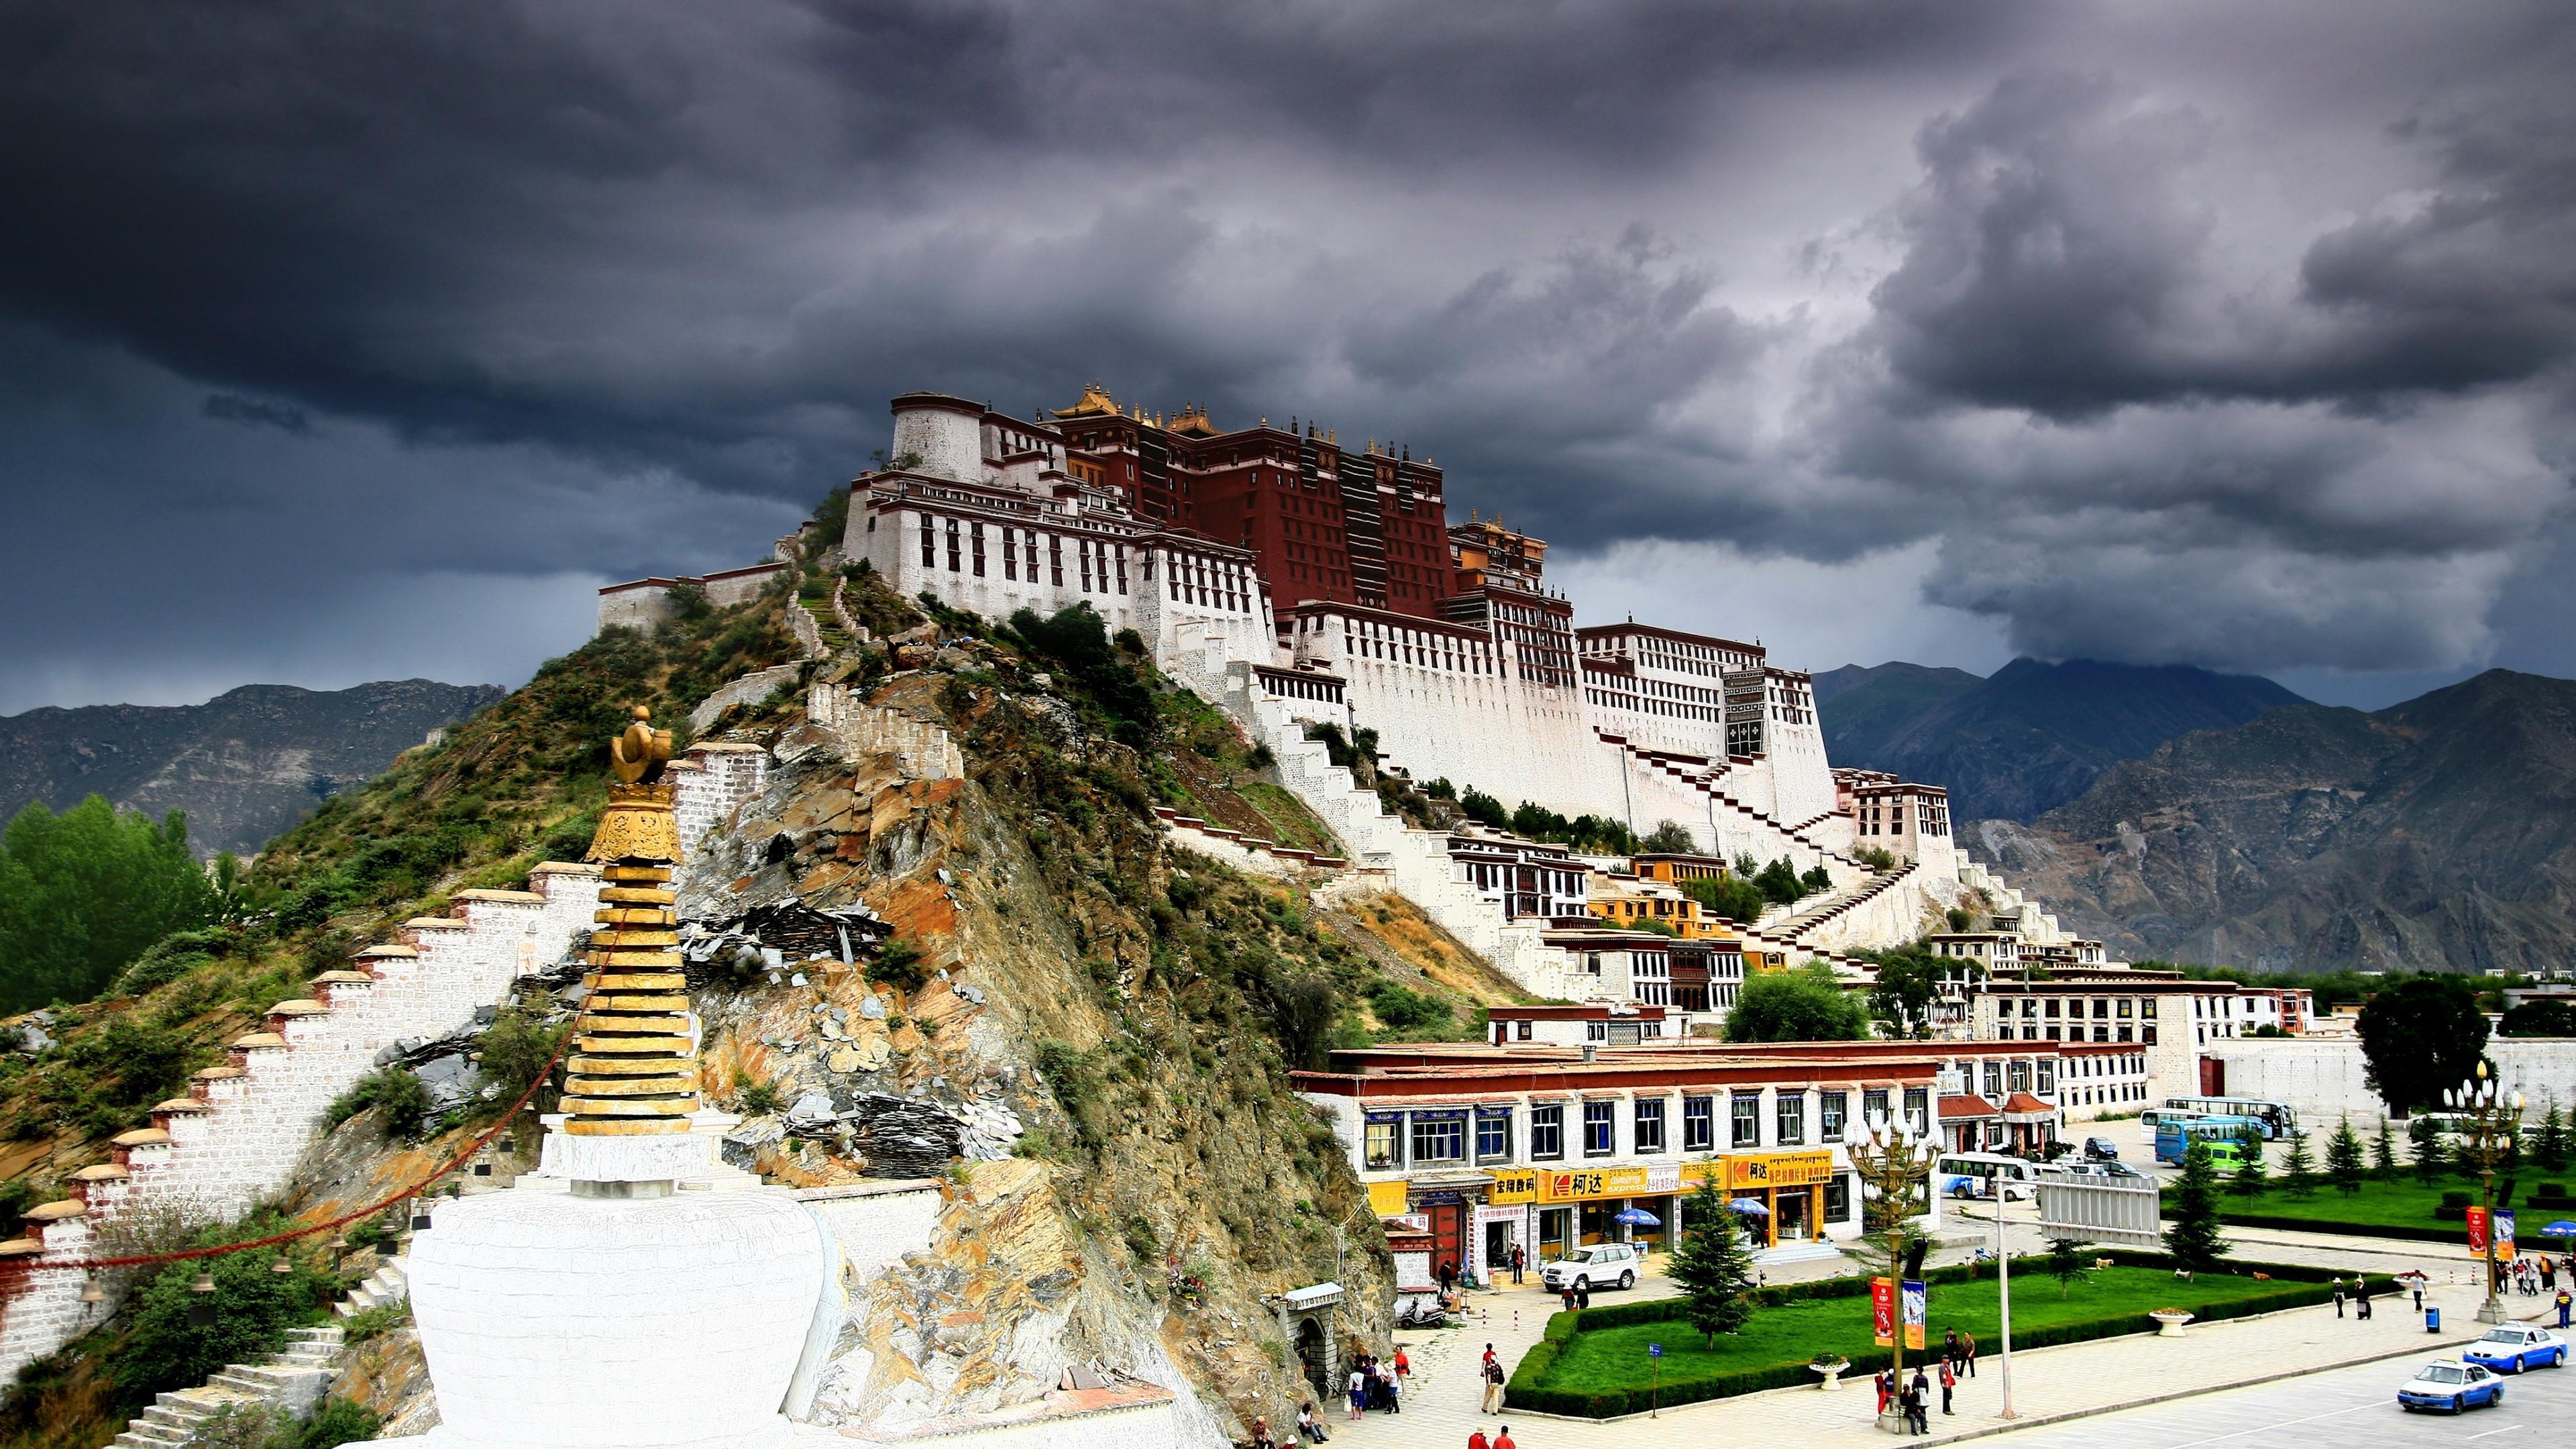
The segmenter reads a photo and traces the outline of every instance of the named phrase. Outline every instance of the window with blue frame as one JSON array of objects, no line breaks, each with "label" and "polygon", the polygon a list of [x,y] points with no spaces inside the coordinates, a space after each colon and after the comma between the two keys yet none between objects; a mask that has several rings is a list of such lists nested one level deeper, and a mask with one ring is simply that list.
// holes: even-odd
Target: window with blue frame
[{"label": "window with blue frame", "polygon": [[1666,1101],[1661,1098],[1640,1098],[1634,1102],[1633,1125],[1634,1151],[1639,1154],[1658,1153],[1664,1150]]},{"label": "window with blue frame", "polygon": [[1411,1118],[1412,1159],[1417,1164],[1459,1163],[1464,1161],[1465,1114],[1462,1110],[1415,1112]]},{"label": "window with blue frame", "polygon": [[1587,1157],[1608,1156],[1615,1152],[1615,1101],[1588,1101],[1583,1104],[1584,1152]]},{"label": "window with blue frame", "polygon": [[1563,1137],[1564,1115],[1561,1103],[1532,1106],[1530,1128],[1530,1157],[1536,1161],[1559,1160],[1565,1156]]},{"label": "window with blue frame", "polygon": [[1495,1109],[1479,1109],[1476,1118],[1476,1148],[1478,1162],[1505,1162],[1511,1159],[1511,1131],[1512,1111],[1507,1108]]},{"label": "window with blue frame", "polygon": [[1365,1122],[1364,1139],[1364,1162],[1367,1170],[1394,1170],[1403,1167],[1401,1134],[1402,1114],[1369,1114]]},{"label": "window with blue frame", "polygon": [[1836,1091],[1819,1093],[1819,1120],[1821,1140],[1828,1144],[1842,1141],[1846,1130],[1847,1093]]},{"label": "window with blue frame", "polygon": [[1905,1116],[1919,1134],[1929,1129],[1929,1089],[1917,1087],[1905,1089],[1904,1104]]},{"label": "window with blue frame", "polygon": [[1746,1093],[1731,1095],[1731,1145],[1739,1148],[1760,1146],[1759,1099],[1757,1095]]},{"label": "window with blue frame", "polygon": [[1684,1151],[1713,1151],[1715,1146],[1714,1100],[1711,1096],[1685,1096],[1683,1103]]}]

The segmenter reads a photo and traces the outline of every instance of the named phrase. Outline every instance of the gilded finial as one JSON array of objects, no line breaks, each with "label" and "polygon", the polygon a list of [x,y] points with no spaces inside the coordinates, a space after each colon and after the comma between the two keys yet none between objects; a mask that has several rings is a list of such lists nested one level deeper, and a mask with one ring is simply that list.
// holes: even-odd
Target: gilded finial
[{"label": "gilded finial", "polygon": [[672,736],[669,730],[655,730],[650,724],[650,710],[643,706],[635,706],[631,712],[635,722],[611,742],[612,776],[621,783],[654,783],[661,779],[663,767],[672,756]]},{"label": "gilded finial", "polygon": [[676,787],[663,768],[672,757],[672,733],[651,727],[649,709],[637,706],[629,726],[611,741],[611,797],[586,857],[601,864],[604,886],[589,943],[592,991],[570,1062],[562,1102],[568,1133],[577,1136],[653,1136],[686,1133],[698,1102],[690,1010],[677,942],[672,875],[679,851],[674,810]]}]

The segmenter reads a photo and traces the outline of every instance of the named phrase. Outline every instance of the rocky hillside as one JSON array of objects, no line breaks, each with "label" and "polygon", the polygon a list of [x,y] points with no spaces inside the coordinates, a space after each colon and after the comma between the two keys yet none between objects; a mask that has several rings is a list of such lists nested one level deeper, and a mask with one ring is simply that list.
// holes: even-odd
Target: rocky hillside
[{"label": "rocky hillside", "polygon": [[[953,734],[964,778],[921,778],[806,721],[799,692],[720,717],[717,732],[771,751],[769,786],[683,875],[684,914],[717,921],[767,903],[867,908],[891,924],[895,947],[843,970],[693,973],[706,1095],[744,1117],[727,1157],[778,1182],[813,1186],[937,1172],[945,1201],[935,1241],[877,1281],[824,1391],[826,1418],[894,1424],[1002,1405],[1051,1385],[1066,1363],[1094,1358],[1181,1391],[1195,1438],[1246,1437],[1251,1415],[1287,1422],[1303,1395],[1261,1295],[1336,1277],[1352,1290],[1344,1332],[1383,1345],[1391,1269],[1374,1216],[1335,1139],[1288,1089],[1286,1072],[1339,1042],[1477,1033],[1477,1003],[1512,998],[1508,986],[1409,909],[1329,879],[1252,879],[1166,844],[1156,804],[1293,840],[1331,841],[1232,726],[1080,615],[1022,631],[935,609],[931,621],[863,577],[852,606],[880,636],[916,629],[900,663],[884,645],[853,648],[805,672]],[[233,945],[147,995],[60,1014],[51,1047],[0,1065],[0,1111],[18,1203],[38,1201],[262,1010],[405,918],[580,848],[604,793],[601,758],[621,704],[642,699],[669,720],[737,674],[796,656],[780,620],[793,583],[752,605],[593,642],[386,777],[340,796],[261,859],[262,912]],[[287,1210],[317,1216],[403,1182],[461,1138],[462,1126],[434,1119],[424,1142],[388,1141],[383,1110],[364,1109],[318,1140]],[[44,1389],[10,1399],[0,1444],[72,1443],[121,1407],[101,1387],[126,1329],[120,1318],[52,1362]],[[408,1428],[431,1421],[415,1350],[400,1330],[373,1346],[350,1388]],[[560,1030],[560,998],[538,990],[492,1030]]]},{"label": "rocky hillside", "polygon": [[242,686],[201,705],[174,707],[120,705],[38,709],[0,720],[0,819],[36,800],[63,811],[93,793],[157,817],[175,808],[188,814],[192,848],[202,857],[224,850],[247,856],[312,812],[321,801],[384,771],[402,751],[422,744],[430,730],[465,719],[506,694],[494,685],[450,685],[417,679],[365,684],[334,692],[275,685]]},{"label": "rocky hillside", "polygon": [[2494,972],[2563,965],[2576,950],[2576,682],[2497,670],[2375,713],[2310,705],[2273,710],[2238,728],[2186,735],[2104,773],[2083,796],[2027,825],[1987,820],[1967,829],[1967,844],[2078,930],[2103,937],[2117,953],[2298,971],[2431,969]]},{"label": "rocky hillside", "polygon": [[1830,757],[1836,764],[1886,770],[1949,788],[1953,820],[1996,818],[2025,821],[2081,795],[2103,771],[2120,761],[2143,758],[2160,744],[2190,731],[2230,728],[2301,699],[2269,680],[2179,666],[2152,668],[2076,660],[2052,665],[2023,657],[1981,681],[1962,671],[1893,663],[1866,670],[1852,666],[1817,677],[1818,706]]}]

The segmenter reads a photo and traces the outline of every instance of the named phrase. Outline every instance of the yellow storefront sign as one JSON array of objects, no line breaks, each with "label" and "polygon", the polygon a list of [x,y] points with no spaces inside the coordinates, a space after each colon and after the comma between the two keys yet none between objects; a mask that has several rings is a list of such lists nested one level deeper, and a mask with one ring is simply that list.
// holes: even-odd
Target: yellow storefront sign
[{"label": "yellow storefront sign", "polygon": [[1503,1169],[1495,1172],[1487,1196],[1487,1203],[1494,1205],[1526,1204],[1537,1200],[1539,1173],[1533,1169]]},{"label": "yellow storefront sign", "polygon": [[1372,1210],[1379,1217],[1401,1216],[1409,1212],[1408,1185],[1403,1180],[1374,1182],[1367,1185]]},{"label": "yellow storefront sign", "polygon": [[1609,1197],[1642,1196],[1648,1189],[1648,1170],[1642,1166],[1568,1171],[1546,1171],[1538,1173],[1538,1201],[1552,1203],[1574,1202]]},{"label": "yellow storefront sign", "polygon": [[1829,1182],[1834,1175],[1831,1150],[1814,1150],[1735,1155],[1725,1159],[1727,1169],[1726,1184],[1731,1189],[1752,1189],[1806,1186]]}]

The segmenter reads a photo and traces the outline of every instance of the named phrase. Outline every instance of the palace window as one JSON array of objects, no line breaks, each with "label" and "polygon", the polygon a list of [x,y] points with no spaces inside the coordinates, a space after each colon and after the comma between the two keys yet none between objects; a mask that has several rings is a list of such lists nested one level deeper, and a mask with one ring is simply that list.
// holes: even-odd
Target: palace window
[{"label": "palace window", "polygon": [[1820,1139],[1827,1144],[1841,1141],[1846,1131],[1847,1092],[1832,1091],[1819,1094],[1820,1111],[1819,1116]]},{"label": "palace window", "polygon": [[1885,1125],[1889,1110],[1889,1095],[1887,1089],[1865,1089],[1863,1100],[1863,1124],[1874,1131]]},{"label": "palace window", "polygon": [[1658,1153],[1664,1151],[1666,1099],[1660,1098],[1640,1098],[1635,1101],[1633,1118],[1634,1150],[1637,1154]]},{"label": "palace window", "polygon": [[921,515],[920,545],[922,566],[926,569],[936,567],[936,547],[937,533],[935,516],[926,512]]},{"label": "palace window", "polygon": [[1477,1160],[1481,1163],[1508,1162],[1511,1156],[1511,1129],[1512,1111],[1508,1108],[1479,1108],[1476,1120],[1476,1142]]},{"label": "palace window", "polygon": [[1413,1114],[1411,1126],[1412,1157],[1416,1164],[1459,1163],[1464,1159],[1464,1112],[1450,1111]]},{"label": "palace window", "polygon": [[1992,1098],[2000,1095],[2002,1091],[2002,1063],[1990,1060],[1984,1063],[1982,1072],[1983,1092],[1987,1097]]},{"label": "palace window", "polygon": [[1929,1099],[1928,1088],[1906,1088],[1904,1100],[1906,1118],[1914,1125],[1918,1134],[1928,1130],[1929,1124]]},{"label": "palace window", "polygon": [[1805,1102],[1803,1093],[1783,1091],[1776,1095],[1775,1102],[1775,1113],[1777,1132],[1777,1144],[1781,1146],[1803,1145],[1805,1132]]},{"label": "palace window", "polygon": [[948,519],[945,526],[946,542],[946,560],[947,570],[951,572],[961,572],[960,528],[959,521],[955,519]]},{"label": "palace window", "polygon": [[1000,532],[1004,573],[1006,580],[1016,581],[1018,577],[1017,562],[1016,535],[1015,530],[1005,526]]},{"label": "palace window", "polygon": [[1122,596],[1128,594],[1128,587],[1126,566],[1127,562],[1123,544],[1114,548],[1117,592]]},{"label": "palace window", "polygon": [[1686,1096],[1683,1100],[1683,1151],[1713,1151],[1715,1146],[1714,1113],[1714,1099],[1708,1095]]},{"label": "palace window", "polygon": [[1583,1106],[1584,1155],[1588,1157],[1609,1156],[1615,1151],[1615,1101],[1585,1101]]},{"label": "palace window", "polygon": [[1061,587],[1064,582],[1061,545],[1062,539],[1060,535],[1048,534],[1050,574],[1050,584],[1055,587]]},{"label": "palace window", "polygon": [[1396,1170],[1402,1167],[1400,1130],[1401,1116],[1394,1114],[1373,1115],[1366,1120],[1365,1129],[1364,1163],[1367,1170]]},{"label": "palace window", "polygon": [[1564,1107],[1560,1104],[1533,1105],[1530,1111],[1530,1155],[1533,1160],[1561,1160],[1564,1156],[1563,1129]]},{"label": "palace window", "polygon": [[1737,1148],[1759,1146],[1760,1137],[1758,1096],[1749,1094],[1735,1094],[1730,1097],[1731,1127],[1730,1145]]},{"label": "palace window", "polygon": [[1824,1216],[1828,1222],[1845,1220],[1851,1216],[1851,1175],[1838,1173],[1829,1179],[1825,1187],[1824,1202]]},{"label": "palace window", "polygon": [[979,521],[970,524],[972,572],[975,576],[984,576],[986,572],[985,540],[984,525]]},{"label": "palace window", "polygon": [[2026,1060],[2015,1060],[2010,1064],[2009,1075],[2009,1090],[2016,1092],[2027,1092],[2031,1089],[2032,1075],[2032,1064]]}]

